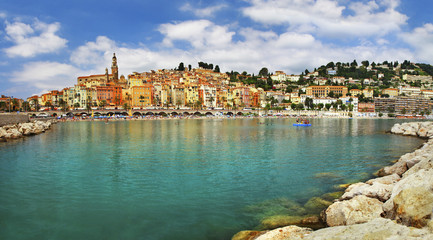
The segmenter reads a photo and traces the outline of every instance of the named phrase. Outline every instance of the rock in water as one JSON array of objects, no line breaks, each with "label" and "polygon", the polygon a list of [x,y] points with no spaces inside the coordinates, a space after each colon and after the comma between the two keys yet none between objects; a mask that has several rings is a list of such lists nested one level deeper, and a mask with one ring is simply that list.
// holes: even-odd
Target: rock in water
[{"label": "rock in water", "polygon": [[312,231],[311,229],[307,228],[303,228],[295,226],[286,226],[288,227],[279,228],[268,232],[256,238],[256,240],[277,240],[296,239],[302,239]]},{"label": "rock in water", "polygon": [[354,224],[363,223],[376,218],[379,218],[382,212],[383,212],[382,207],[383,203],[376,199],[370,198],[363,195],[359,195],[349,200],[334,203],[325,211],[326,215],[326,222],[328,226],[335,226],[350,225]]},{"label": "rock in water", "polygon": [[326,228],[318,230],[307,235],[302,238],[288,238],[286,239],[324,240],[337,239],[341,240],[345,239],[356,240],[369,240],[390,239],[397,240],[418,239],[433,240],[433,234],[426,229],[417,229],[398,224],[388,219],[378,218],[366,223],[347,226],[342,226]]}]

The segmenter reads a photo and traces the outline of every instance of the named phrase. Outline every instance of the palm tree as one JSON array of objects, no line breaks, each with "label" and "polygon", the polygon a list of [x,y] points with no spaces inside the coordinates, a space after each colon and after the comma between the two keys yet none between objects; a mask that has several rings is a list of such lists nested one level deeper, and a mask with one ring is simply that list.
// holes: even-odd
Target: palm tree
[{"label": "palm tree", "polygon": [[32,99],[35,109],[36,112],[39,111],[40,107],[39,108],[39,103],[38,99]]},{"label": "palm tree", "polygon": [[89,113],[90,113],[91,107],[91,97],[89,96],[88,95],[86,104],[86,108],[88,112]]}]

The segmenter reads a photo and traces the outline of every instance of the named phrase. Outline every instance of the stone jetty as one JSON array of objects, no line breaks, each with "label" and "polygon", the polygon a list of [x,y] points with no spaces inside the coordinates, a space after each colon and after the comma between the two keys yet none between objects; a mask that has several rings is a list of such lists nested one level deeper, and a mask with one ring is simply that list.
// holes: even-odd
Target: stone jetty
[{"label": "stone jetty", "polygon": [[0,127],[0,142],[4,142],[10,139],[17,139],[22,137],[34,135],[42,133],[49,129],[54,122],[55,124],[55,120],[50,120],[46,121],[36,121],[25,123],[19,123],[15,124],[7,125]]},{"label": "stone jetty", "polygon": [[314,231],[309,228],[294,226],[288,226],[268,231],[241,231],[231,239],[265,240],[272,239],[400,239],[433,239],[433,122],[412,122],[410,123],[396,124],[391,128],[391,133],[424,138],[428,140],[420,148],[413,152],[403,155],[391,166],[386,167],[378,171],[378,178],[350,185],[341,197],[333,202],[327,209],[322,212],[321,216],[328,227]]}]

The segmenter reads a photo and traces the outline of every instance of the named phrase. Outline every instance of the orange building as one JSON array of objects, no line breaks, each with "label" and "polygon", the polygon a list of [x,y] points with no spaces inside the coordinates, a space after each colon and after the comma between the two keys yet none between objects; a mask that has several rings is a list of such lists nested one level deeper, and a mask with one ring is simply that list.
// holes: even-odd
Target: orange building
[{"label": "orange building", "polygon": [[329,93],[333,91],[334,95],[340,94],[343,96],[341,97],[346,97],[346,95],[348,92],[348,88],[344,86],[309,86],[306,91],[307,95],[311,96],[322,97],[328,97]]},{"label": "orange building", "polygon": [[110,85],[106,85],[108,86],[97,86],[96,89],[98,102],[100,102],[105,101],[107,105],[116,106],[121,105],[122,101],[122,87],[118,86]]},{"label": "orange building", "polygon": [[135,86],[131,88],[132,102],[132,107],[148,107],[153,105],[154,93],[152,84],[145,84],[141,86]]},{"label": "orange building", "polygon": [[358,111],[361,112],[375,112],[375,104],[373,103],[358,103]]}]

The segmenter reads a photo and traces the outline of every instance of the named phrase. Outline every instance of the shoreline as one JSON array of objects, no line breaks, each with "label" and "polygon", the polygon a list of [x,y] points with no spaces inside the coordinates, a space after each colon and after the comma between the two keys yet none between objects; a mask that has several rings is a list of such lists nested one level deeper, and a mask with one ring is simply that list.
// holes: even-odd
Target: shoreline
[{"label": "shoreline", "polygon": [[291,225],[267,231],[240,231],[232,237],[233,240],[296,239],[362,239],[374,237],[374,239],[386,239],[390,237],[394,239],[406,239],[410,238],[423,239],[433,239],[433,122],[411,122],[409,123],[395,124],[389,132],[395,134],[421,138],[426,141],[415,150],[403,155],[391,165],[384,167],[375,173],[377,177],[364,182],[353,183],[349,185],[342,196],[337,199],[321,213],[322,220],[326,223],[326,227],[315,231],[310,228]]}]

